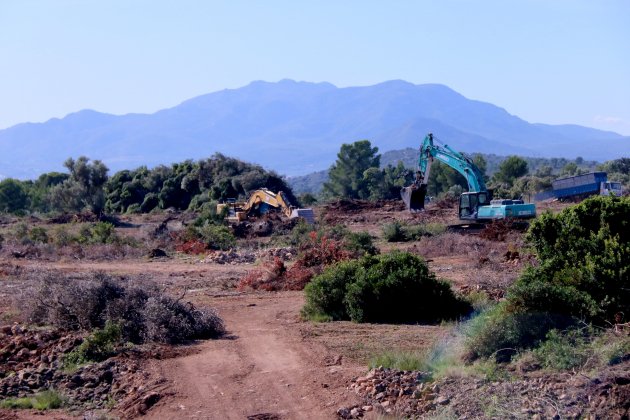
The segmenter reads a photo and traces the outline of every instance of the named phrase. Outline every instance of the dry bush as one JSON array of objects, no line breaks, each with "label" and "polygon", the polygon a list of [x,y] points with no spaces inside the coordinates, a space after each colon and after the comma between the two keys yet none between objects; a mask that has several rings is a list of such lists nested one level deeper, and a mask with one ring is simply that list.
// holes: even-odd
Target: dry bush
[{"label": "dry bush", "polygon": [[47,275],[42,275],[37,287],[26,293],[22,303],[23,311],[29,322],[40,324],[49,324],[61,329],[91,331],[98,328],[103,328],[108,320],[121,326],[123,339],[136,343],[151,342],[179,343],[192,339],[218,337],[224,333],[223,322],[212,309],[196,309],[193,305],[163,294],[157,287],[148,285],[136,286],[122,280],[116,280],[106,275],[98,273],[87,279],[80,279]]},{"label": "dry bush", "polygon": [[476,235],[470,235],[454,233],[446,233],[441,235],[430,237],[423,237],[414,248],[416,253],[426,258],[460,255],[469,256],[472,261],[478,261],[480,257],[484,256],[491,259],[494,257],[498,261],[505,253],[507,249],[519,249],[522,245],[522,238],[518,235],[510,235],[508,244],[489,240],[480,237]]},{"label": "dry bush", "polygon": [[349,259],[353,254],[344,248],[344,244],[342,240],[331,239],[324,235],[319,237],[316,232],[309,232],[309,239],[301,245],[299,255],[294,265],[287,269],[282,260],[276,257],[272,262],[268,263],[261,268],[250,272],[240,280],[238,288],[242,290],[249,288],[268,291],[289,290],[302,290],[314,276],[322,272],[324,268],[334,263]]}]

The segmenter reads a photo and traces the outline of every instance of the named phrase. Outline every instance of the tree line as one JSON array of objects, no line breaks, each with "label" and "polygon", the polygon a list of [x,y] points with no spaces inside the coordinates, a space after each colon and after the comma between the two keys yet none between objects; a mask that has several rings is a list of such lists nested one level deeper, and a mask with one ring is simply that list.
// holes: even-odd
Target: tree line
[{"label": "tree line", "polygon": [[[320,173],[319,179],[323,184],[322,192],[316,197],[312,194],[303,194],[297,199],[287,181],[275,172],[265,170],[259,165],[244,162],[218,153],[209,158],[197,161],[188,160],[167,166],[163,165],[150,169],[145,166],[132,170],[122,170],[109,177],[107,167],[103,162],[85,157],[71,158],[64,163],[68,173],[52,172],[43,174],[35,180],[24,181],[10,178],[0,181],[0,212],[21,214],[36,213],[91,211],[96,214],[107,213],[146,213],[156,209],[168,209],[201,211],[215,207],[217,202],[232,198],[245,198],[251,191],[261,188],[284,192],[292,203],[310,205],[316,201],[343,198],[375,200],[400,198],[400,188],[413,183],[414,171],[403,160],[381,167],[382,156],[368,139],[342,145],[335,161],[326,174]],[[488,186],[495,190],[495,197],[516,198],[551,188],[552,181],[558,177],[578,175],[595,169],[608,172],[609,180],[622,182],[626,191],[630,186],[630,158],[621,158],[596,166],[580,158],[573,161],[561,159],[537,160],[535,171],[530,166],[530,160],[517,156],[507,157],[490,173],[487,155],[471,154],[471,158],[481,171]],[[465,178],[447,165],[436,161],[432,166],[428,184],[428,194],[434,197],[457,196],[468,188]]]},{"label": "tree line", "polygon": [[[375,200],[382,199],[396,199],[400,197],[400,187],[412,184],[414,175],[412,168],[417,164],[417,151],[413,152],[414,159],[413,164],[409,163],[410,154],[403,154],[396,164],[393,164],[391,152],[386,153],[388,165],[381,166],[382,157],[367,139],[356,142],[342,145],[336,161],[328,171],[326,178],[322,172],[317,173],[317,178],[323,185],[318,197],[325,199],[340,197]],[[497,156],[476,153],[469,156],[482,173],[486,184],[495,191],[495,195],[507,198],[517,198],[550,189],[553,180],[561,177],[578,175],[598,170],[607,172],[609,180],[622,182],[626,190],[630,185],[630,158],[622,158],[600,164],[579,158],[572,161],[561,158],[525,158],[518,156],[510,156],[503,158],[497,164]],[[468,189],[467,181],[461,174],[449,166],[434,160],[428,182],[428,194],[434,197],[457,196]],[[309,184],[313,184],[303,178],[297,186]]]},{"label": "tree line", "polygon": [[108,177],[108,169],[103,162],[85,157],[67,160],[64,164],[69,173],[52,172],[43,174],[35,180],[24,181],[10,178],[0,181],[0,212],[23,214],[29,213],[72,212],[90,211],[96,214],[106,213],[146,213],[155,209],[202,210],[216,206],[217,202],[232,198],[245,198],[249,192],[261,188],[285,192],[289,200],[297,201],[286,181],[273,171],[267,171],[259,165],[248,163],[218,153],[209,158],[197,161],[189,160],[168,166],[162,165],[150,169],[145,166],[132,170],[122,170]]}]

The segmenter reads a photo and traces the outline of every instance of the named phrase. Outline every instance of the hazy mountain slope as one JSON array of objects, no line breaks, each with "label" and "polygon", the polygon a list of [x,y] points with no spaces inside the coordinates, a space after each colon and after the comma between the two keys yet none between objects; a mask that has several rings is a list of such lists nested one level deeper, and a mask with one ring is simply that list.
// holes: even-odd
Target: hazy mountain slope
[{"label": "hazy mountain slope", "polygon": [[428,131],[460,151],[537,156],[561,156],[603,160],[619,157],[630,150],[630,139],[617,134],[574,125],[556,126],[529,123],[494,105],[468,99],[443,85],[415,85],[402,81],[392,81],[365,87],[338,88],[328,83],[310,83],[285,80],[277,83],[255,82],[238,89],[220,91],[193,98],[175,107],[150,114],[109,115],[87,110],[37,124],[21,124],[0,131],[0,176],[33,177],[45,171],[61,170],[64,159],[81,155],[105,161],[112,170],[207,157],[218,152],[259,163],[278,172],[293,175],[325,169],[333,162],[341,144],[369,138],[381,151],[416,146]]}]

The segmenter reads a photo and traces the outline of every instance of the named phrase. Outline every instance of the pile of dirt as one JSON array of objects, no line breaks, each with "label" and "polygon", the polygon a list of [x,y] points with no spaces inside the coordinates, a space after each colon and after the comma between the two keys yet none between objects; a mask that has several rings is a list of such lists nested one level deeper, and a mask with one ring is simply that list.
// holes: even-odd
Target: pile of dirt
[{"label": "pile of dirt", "polygon": [[245,221],[232,225],[232,230],[235,236],[239,238],[248,239],[270,236],[271,234],[282,235],[290,233],[291,231],[300,220],[299,218],[290,219],[278,212],[270,212],[258,217],[253,217]]},{"label": "pile of dirt", "polygon": [[391,211],[401,211],[405,210],[405,206],[403,200],[384,200],[372,201],[352,199],[340,199],[326,204],[324,208],[327,215],[340,213],[343,214],[355,214],[370,210]]},{"label": "pile of dirt", "polygon": [[58,215],[52,217],[47,220],[47,223],[52,224],[58,224],[81,223],[95,222],[99,221],[99,216],[91,212],[83,212],[81,213],[62,213]]},{"label": "pile of dirt", "polygon": [[97,408],[111,408],[111,401],[116,401],[121,409],[129,414],[140,414],[148,408],[145,399],[151,393],[153,404],[158,401],[164,387],[163,380],[152,378],[143,367],[143,357],[131,357],[118,356],[101,362],[78,367],[75,371],[64,370],[63,357],[83,342],[84,337],[78,333],[70,333],[57,330],[29,330],[17,324],[0,328],[0,398],[29,396],[50,389],[55,389],[68,399],[70,404],[90,409]]},{"label": "pile of dirt", "polygon": [[511,232],[515,231],[524,232],[530,224],[526,221],[509,219],[498,219],[500,220],[495,220],[485,225],[484,229],[479,232],[479,236],[488,240],[504,242]]},{"label": "pile of dirt", "polygon": [[276,257],[283,261],[289,261],[293,259],[297,256],[298,252],[296,248],[292,247],[282,247],[278,248],[271,248],[267,249],[257,252],[257,257],[262,260],[274,260]]},{"label": "pile of dirt", "polygon": [[253,264],[256,260],[256,254],[252,252],[238,252],[234,250],[227,251],[213,251],[206,256],[201,262],[207,263],[226,264],[234,265],[239,264]]},{"label": "pile of dirt", "polygon": [[354,380],[350,386],[364,400],[363,404],[340,409],[337,414],[342,418],[360,418],[368,411],[374,410],[378,412],[409,417],[432,415],[437,416],[446,415],[458,418],[506,417],[521,417],[537,419],[548,418],[627,418],[630,413],[630,359],[620,364],[607,367],[591,377],[582,374],[541,372],[515,373],[511,380],[491,381],[471,377],[457,378],[447,378],[430,382],[426,373],[380,368],[371,370],[367,375]]}]

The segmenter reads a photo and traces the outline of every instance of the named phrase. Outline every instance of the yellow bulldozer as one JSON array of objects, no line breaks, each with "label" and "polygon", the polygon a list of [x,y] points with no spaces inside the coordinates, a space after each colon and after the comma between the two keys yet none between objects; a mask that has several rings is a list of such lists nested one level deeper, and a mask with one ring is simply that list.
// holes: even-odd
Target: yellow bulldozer
[{"label": "yellow bulldozer", "polygon": [[217,213],[222,213],[227,207],[227,214],[225,220],[229,223],[238,223],[247,220],[248,217],[265,215],[268,212],[276,209],[281,211],[289,219],[300,217],[310,224],[314,224],[314,214],[312,208],[297,208],[290,204],[284,193],[280,191],[276,193],[266,189],[260,189],[253,192],[246,202],[239,202],[234,199],[228,199],[226,203],[221,203],[217,205]]}]

